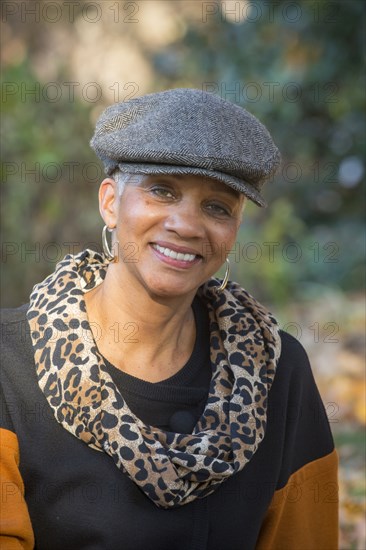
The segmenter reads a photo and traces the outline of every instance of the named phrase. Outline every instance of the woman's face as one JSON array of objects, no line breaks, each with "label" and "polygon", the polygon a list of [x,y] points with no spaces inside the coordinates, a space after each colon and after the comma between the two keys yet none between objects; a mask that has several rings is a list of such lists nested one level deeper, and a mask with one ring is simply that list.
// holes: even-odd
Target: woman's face
[{"label": "woman's face", "polygon": [[244,199],[242,195],[216,180],[194,176],[150,175],[126,184],[123,194],[119,198],[117,186],[113,180],[107,179],[102,184],[100,194],[101,211],[106,224],[115,228],[115,239],[119,244],[118,262],[112,264],[114,269],[118,269],[123,285],[128,284],[142,285],[151,295],[176,297],[190,294],[194,295],[198,287],[215,274],[225,260],[235,241],[241,219]]}]

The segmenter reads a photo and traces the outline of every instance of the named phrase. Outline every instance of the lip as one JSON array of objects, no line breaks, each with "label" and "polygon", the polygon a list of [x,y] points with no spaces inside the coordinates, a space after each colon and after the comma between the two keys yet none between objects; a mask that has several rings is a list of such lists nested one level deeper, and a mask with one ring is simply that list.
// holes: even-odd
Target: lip
[{"label": "lip", "polygon": [[[150,247],[155,256],[161,261],[166,264],[172,267],[185,270],[189,269],[193,267],[198,263],[202,261],[202,256],[198,254],[193,250],[186,247],[181,247],[174,245],[160,242],[156,242],[150,243]],[[166,256],[158,250],[153,246],[154,244],[160,246],[164,248],[168,248],[172,250],[177,253],[193,254],[197,256],[194,260],[190,261],[179,260]]]}]

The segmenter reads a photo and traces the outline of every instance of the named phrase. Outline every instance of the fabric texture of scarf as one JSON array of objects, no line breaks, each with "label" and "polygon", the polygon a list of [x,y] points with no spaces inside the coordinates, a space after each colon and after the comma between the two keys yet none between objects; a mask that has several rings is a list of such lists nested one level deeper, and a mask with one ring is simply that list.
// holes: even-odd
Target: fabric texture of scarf
[{"label": "fabric texture of scarf", "polygon": [[167,432],[145,424],[131,412],[108,372],[94,339],[88,319],[83,295],[103,282],[109,263],[103,255],[87,249],[76,256],[68,255],[57,265],[54,273],[33,288],[27,317],[30,325],[38,383],[59,423],[68,431],[94,449],[104,452],[111,456],[118,468],[127,474],[158,507],[169,508],[180,506],[210,494],[232,475],[241,470],[255,453],[265,434],[267,397],[274,378],[280,351],[279,326],[269,312],[236,283],[230,282],[222,293],[217,290],[221,282],[214,277],[198,289],[198,293],[208,309],[210,324],[210,346],[212,377],[206,406],[191,434]]}]

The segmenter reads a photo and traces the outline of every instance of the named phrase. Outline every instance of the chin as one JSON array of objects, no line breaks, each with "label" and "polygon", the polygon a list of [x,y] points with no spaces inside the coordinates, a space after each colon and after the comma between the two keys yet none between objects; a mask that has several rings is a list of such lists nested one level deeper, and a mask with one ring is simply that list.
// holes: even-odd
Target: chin
[{"label": "chin", "polygon": [[172,298],[181,297],[189,295],[194,295],[198,287],[184,286],[180,283],[170,284],[166,282],[165,283],[161,283],[157,284],[150,284],[146,286],[150,295],[155,296],[167,298],[171,297]]}]

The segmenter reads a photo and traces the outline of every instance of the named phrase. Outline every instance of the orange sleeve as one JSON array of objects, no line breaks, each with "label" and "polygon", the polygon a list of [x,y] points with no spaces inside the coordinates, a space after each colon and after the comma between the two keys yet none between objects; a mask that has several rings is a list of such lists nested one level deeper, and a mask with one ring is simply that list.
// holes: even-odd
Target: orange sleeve
[{"label": "orange sleeve", "polygon": [[0,548],[3,550],[30,550],[34,548],[34,537],[31,523],[26,502],[24,498],[24,486],[19,469],[19,448],[16,434],[6,429],[0,428],[0,468],[1,490],[0,525]]},{"label": "orange sleeve", "polygon": [[286,486],[276,492],[264,520],[255,550],[337,550],[338,546],[338,485],[337,480],[338,458],[335,450],[326,456],[307,464],[291,476]]}]

